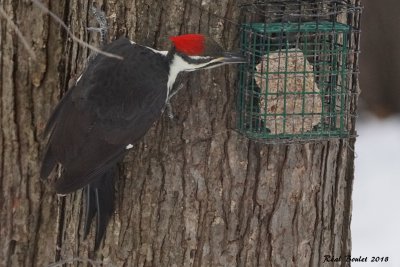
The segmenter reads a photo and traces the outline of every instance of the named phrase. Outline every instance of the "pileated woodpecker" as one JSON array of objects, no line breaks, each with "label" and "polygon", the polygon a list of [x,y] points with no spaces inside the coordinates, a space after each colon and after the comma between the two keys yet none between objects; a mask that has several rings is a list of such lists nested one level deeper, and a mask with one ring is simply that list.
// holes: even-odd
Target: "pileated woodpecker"
[{"label": "pileated woodpecker", "polygon": [[123,38],[116,40],[104,47],[104,51],[121,56],[123,60],[98,54],[89,64],[86,70],[73,87],[69,89],[53,112],[46,126],[45,135],[49,137],[41,169],[41,178],[47,178],[57,163],[61,164],[63,168],[62,176],[55,182],[55,191],[59,194],[68,194],[85,186],[86,207],[85,238],[91,223],[97,212],[95,249],[97,249],[104,234],[109,220],[113,212],[114,192],[114,178],[117,174],[116,165],[145,134],[162,113],[168,100],[178,73],[211,68],[231,63],[244,63],[243,58],[232,53],[226,53],[215,41],[199,34],[188,34],[170,38],[174,47],[169,51],[158,51],[152,48],[140,45]]}]

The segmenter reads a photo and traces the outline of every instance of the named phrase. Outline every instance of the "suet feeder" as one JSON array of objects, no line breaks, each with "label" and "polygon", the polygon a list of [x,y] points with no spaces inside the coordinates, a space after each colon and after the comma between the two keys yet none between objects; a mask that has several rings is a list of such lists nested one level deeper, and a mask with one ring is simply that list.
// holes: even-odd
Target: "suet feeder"
[{"label": "suet feeder", "polygon": [[280,142],[291,142],[350,137],[350,124],[355,112],[351,110],[351,103],[357,93],[352,91],[351,78],[354,72],[353,67],[349,60],[354,54],[354,36],[359,33],[351,26],[339,22],[340,18],[359,11],[358,7],[352,6],[345,1],[266,1],[244,4],[240,7],[244,21],[241,27],[241,49],[248,62],[240,67],[240,81],[237,99],[237,129],[249,138],[269,143]]}]

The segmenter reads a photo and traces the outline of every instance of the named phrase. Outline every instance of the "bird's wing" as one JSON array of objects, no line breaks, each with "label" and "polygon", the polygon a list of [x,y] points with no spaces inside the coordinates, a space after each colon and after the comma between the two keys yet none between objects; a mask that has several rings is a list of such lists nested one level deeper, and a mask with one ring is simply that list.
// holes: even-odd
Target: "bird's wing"
[{"label": "bird's wing", "polygon": [[91,107],[91,111],[95,113],[99,119],[105,122],[103,126],[108,127],[105,136],[108,141],[115,144],[125,142],[130,139],[133,142],[141,138],[151,126],[160,116],[166,100],[167,92],[168,73],[169,71],[168,62],[164,56],[144,47],[131,44],[127,39],[121,39],[112,43],[113,48],[106,52],[116,53],[124,58],[122,62],[117,59],[101,56],[98,61],[94,61],[86,76],[82,78],[82,86],[90,89],[72,96],[76,99],[86,99],[83,105]]},{"label": "bird's wing", "polygon": [[[48,128],[51,133],[48,143],[48,148],[42,164],[42,177],[48,175],[56,162],[62,163],[64,170],[63,174],[56,184],[56,191],[60,193],[68,193],[78,189],[88,184],[99,175],[106,171],[123,158],[126,152],[126,146],[142,137],[160,115],[165,102],[166,88],[155,88],[159,83],[142,70],[159,66],[156,62],[146,62],[148,50],[141,51],[133,48],[131,43],[126,40],[116,40],[105,51],[120,55],[125,58],[122,61],[100,55],[91,63],[76,86],[70,89],[71,93],[67,94],[48,123],[52,124]],[[159,68],[161,78],[166,80],[168,76],[164,68]]]},{"label": "bird's wing", "polygon": [[61,163],[63,167],[63,173],[56,183],[55,188],[58,193],[69,193],[82,187],[88,184],[98,176],[109,169],[123,157],[126,151],[124,146],[120,144],[111,144],[105,140],[105,134],[100,122],[94,113],[77,108],[75,104],[69,99],[64,99],[63,107],[55,120],[48,146],[47,151],[42,164],[42,177],[46,177],[57,162]]}]

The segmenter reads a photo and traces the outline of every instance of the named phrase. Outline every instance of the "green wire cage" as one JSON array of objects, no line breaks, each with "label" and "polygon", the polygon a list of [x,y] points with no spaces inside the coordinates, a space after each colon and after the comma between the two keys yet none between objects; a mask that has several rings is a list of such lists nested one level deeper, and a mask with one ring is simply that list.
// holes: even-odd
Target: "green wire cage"
[{"label": "green wire cage", "polygon": [[291,142],[351,137],[350,123],[355,114],[350,105],[357,93],[351,90],[351,76],[355,73],[348,59],[356,52],[352,46],[359,31],[345,24],[338,22],[341,16],[359,12],[359,7],[349,5],[346,1],[284,1],[264,1],[242,5],[244,21],[241,28],[241,49],[248,62],[240,67],[240,83],[237,98],[237,129],[249,138],[271,143],[278,142]]}]

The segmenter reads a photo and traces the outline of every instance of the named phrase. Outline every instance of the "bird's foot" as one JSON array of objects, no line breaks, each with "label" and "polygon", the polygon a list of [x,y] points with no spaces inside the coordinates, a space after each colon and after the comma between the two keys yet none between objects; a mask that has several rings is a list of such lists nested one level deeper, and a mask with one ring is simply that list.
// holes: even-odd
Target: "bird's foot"
[{"label": "bird's foot", "polygon": [[171,91],[166,102],[166,106],[167,112],[168,117],[172,120],[177,120],[176,116],[174,114],[172,109],[171,102],[170,102],[173,96],[175,96],[184,86],[184,84],[180,83],[175,90]]},{"label": "bird's foot", "polygon": [[173,112],[171,104],[169,98],[166,103],[166,109],[168,117],[172,120],[174,120],[176,118]]},{"label": "bird's foot", "polygon": [[91,11],[93,16],[96,20],[99,25],[99,27],[89,27],[88,26],[87,31],[96,32],[100,33],[100,41],[101,45],[105,45],[108,31],[108,27],[107,20],[105,14],[105,12],[98,7],[97,6],[95,2],[91,7]]}]

